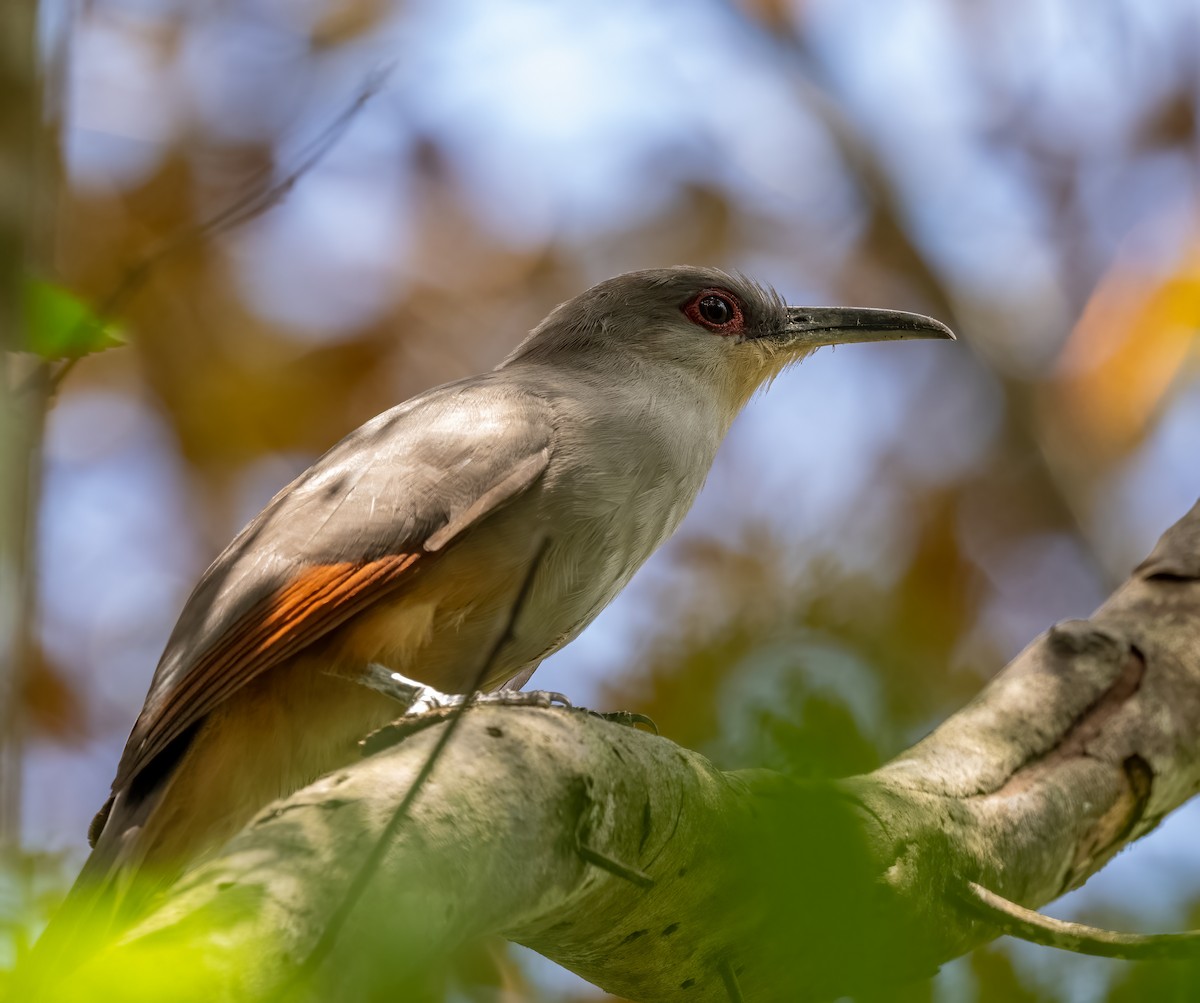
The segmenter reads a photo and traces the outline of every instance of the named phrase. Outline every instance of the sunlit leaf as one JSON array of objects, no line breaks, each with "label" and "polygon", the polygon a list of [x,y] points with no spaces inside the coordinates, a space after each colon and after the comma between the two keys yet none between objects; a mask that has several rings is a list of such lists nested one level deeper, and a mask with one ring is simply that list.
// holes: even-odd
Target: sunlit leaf
[{"label": "sunlit leaf", "polygon": [[1127,262],[1119,262],[1096,288],[1063,353],[1059,371],[1050,391],[1070,422],[1074,439],[1097,455],[1121,454],[1137,443],[1148,428],[1171,387],[1200,340],[1200,249],[1194,248],[1173,273],[1160,280],[1131,273]]},{"label": "sunlit leaf", "polygon": [[62,287],[43,280],[31,279],[25,285],[25,325],[27,333],[27,350],[47,359],[75,358],[95,353],[124,343],[125,339],[118,326],[98,318],[86,303]]},{"label": "sunlit leaf", "polygon": [[40,645],[35,647],[22,680],[22,708],[29,726],[36,734],[53,737],[68,743],[80,743],[87,737],[86,715],[82,697],[70,675],[52,660]]}]

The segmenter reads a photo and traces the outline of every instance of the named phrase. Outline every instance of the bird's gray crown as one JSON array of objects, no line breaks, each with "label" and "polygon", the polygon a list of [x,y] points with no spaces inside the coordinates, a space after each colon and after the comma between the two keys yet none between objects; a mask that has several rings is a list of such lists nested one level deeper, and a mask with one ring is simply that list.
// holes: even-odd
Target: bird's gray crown
[{"label": "bird's gray crown", "polygon": [[[597,284],[560,305],[532,332],[507,361],[550,353],[579,353],[591,348],[618,350],[625,348],[655,351],[665,339],[671,343],[669,351],[685,349],[690,339],[705,340],[713,334],[735,334],[740,341],[777,330],[786,322],[786,307],[779,294],[744,277],[706,266],[675,266],[624,273]],[[743,315],[736,330],[722,331],[709,327],[685,312],[689,304],[707,292],[729,292]]]}]

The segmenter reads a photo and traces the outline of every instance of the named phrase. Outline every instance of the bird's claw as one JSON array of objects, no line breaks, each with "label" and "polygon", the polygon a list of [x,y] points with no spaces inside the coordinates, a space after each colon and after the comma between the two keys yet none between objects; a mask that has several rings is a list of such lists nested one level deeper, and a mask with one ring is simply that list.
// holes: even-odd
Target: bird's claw
[{"label": "bird's claw", "polygon": [[553,691],[531,690],[499,690],[497,691],[475,695],[472,704],[499,706],[531,706],[545,708],[559,706],[565,709],[574,709],[569,699],[563,694]]},{"label": "bird's claw", "polygon": [[635,728],[640,725],[644,725],[656,735],[660,734],[656,724],[649,716],[637,712],[623,711],[601,712],[586,710],[588,714],[619,725]]},{"label": "bird's claw", "polygon": [[415,693],[405,712],[405,716],[415,717],[425,714],[450,709],[458,706],[464,701],[461,695],[443,693],[431,687],[422,685]]}]

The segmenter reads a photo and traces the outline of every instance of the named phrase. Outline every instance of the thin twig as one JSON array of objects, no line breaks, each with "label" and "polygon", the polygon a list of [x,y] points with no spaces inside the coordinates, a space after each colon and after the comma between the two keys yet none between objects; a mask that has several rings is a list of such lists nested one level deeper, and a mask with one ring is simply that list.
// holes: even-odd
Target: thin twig
[{"label": "thin twig", "polygon": [[[297,165],[277,182],[261,189],[252,189],[205,220],[184,227],[156,242],[127,270],[87,317],[78,322],[70,340],[80,339],[86,327],[107,325],[113,321],[126,304],[145,284],[152,272],[167,258],[187,247],[244,224],[261,215],[284,199],[303,176],[315,167],[340,140],[363,107],[383,88],[398,64],[393,61],[370,72],[352,102],[318,135],[301,150]],[[72,355],[63,360],[50,375],[48,393],[51,398],[82,356]],[[22,385],[17,392],[24,393],[28,386]]]},{"label": "thin twig", "polygon": [[456,708],[402,799],[389,819],[353,879],[344,897],[333,912],[313,949],[298,967],[294,976],[284,988],[285,994],[301,980],[311,976],[329,954],[351,913],[361,898],[415,800],[462,721],[464,715],[480,691],[502,648],[513,636],[514,625],[525,604],[535,576],[549,542],[544,536],[538,543],[532,561],[514,601],[504,627],[481,664],[462,703]]},{"label": "thin twig", "polygon": [[736,973],[732,965],[728,959],[722,959],[717,966],[722,979],[730,1003],[744,1003],[744,999]]},{"label": "thin twig", "polygon": [[1195,960],[1200,957],[1200,931],[1165,934],[1138,934],[1122,933],[1053,918],[1021,906],[974,882],[966,882],[962,898],[970,909],[990,924],[1019,939],[1080,954],[1129,960]]},{"label": "thin twig", "polygon": [[654,879],[644,872],[620,861],[580,841],[576,847],[578,855],[586,862],[610,873],[639,887],[647,889],[652,888],[655,884]]}]

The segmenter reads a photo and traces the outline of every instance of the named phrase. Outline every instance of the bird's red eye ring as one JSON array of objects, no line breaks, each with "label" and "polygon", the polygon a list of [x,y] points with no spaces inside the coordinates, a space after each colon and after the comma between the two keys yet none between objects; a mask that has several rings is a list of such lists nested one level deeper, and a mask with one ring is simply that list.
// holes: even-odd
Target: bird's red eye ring
[{"label": "bird's red eye ring", "polygon": [[736,335],[744,330],[744,313],[740,301],[734,294],[722,289],[705,289],[694,296],[681,308],[686,317],[693,322],[711,331],[725,335]]}]

